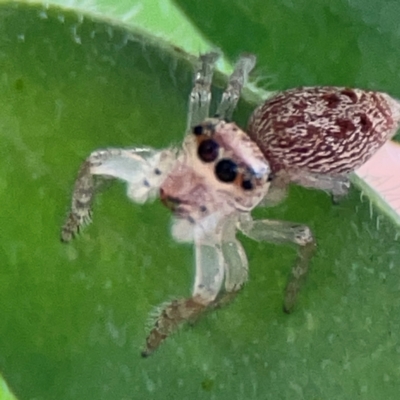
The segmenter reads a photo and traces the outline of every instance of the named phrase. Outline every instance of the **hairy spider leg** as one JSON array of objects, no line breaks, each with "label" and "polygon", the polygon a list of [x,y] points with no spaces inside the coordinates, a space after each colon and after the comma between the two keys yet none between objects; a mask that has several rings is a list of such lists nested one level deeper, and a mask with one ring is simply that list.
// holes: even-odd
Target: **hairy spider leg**
[{"label": "hairy spider leg", "polygon": [[187,128],[187,132],[205,120],[209,115],[209,110],[211,98],[211,89],[212,79],[215,67],[215,64],[219,57],[219,54],[215,52],[212,52],[200,55],[197,68],[195,72],[193,88],[189,97],[189,106]]},{"label": "hairy spider leg", "polygon": [[298,257],[292,269],[285,291],[284,304],[283,308],[285,312],[290,313],[293,309],[299,292],[308,273],[310,261],[315,251],[316,247],[315,240],[309,227],[305,225],[285,221],[273,220],[253,220],[250,214],[243,214],[239,222],[238,227],[243,234],[256,241],[264,241],[277,244],[292,243],[299,245]]},{"label": "hairy spider leg", "polygon": [[61,231],[61,238],[62,242],[68,242],[79,232],[82,227],[91,221],[91,211],[94,197],[101,183],[112,178],[122,179],[128,183],[128,196],[134,201],[141,204],[147,200],[156,196],[159,187],[169,171],[170,165],[174,162],[174,158],[171,154],[172,150],[157,151],[149,147],[140,147],[142,148],[122,149],[115,148],[93,151],[80,167],[73,191],[70,211]]},{"label": "hairy spider leg", "polygon": [[234,110],[238,102],[243,87],[247,80],[249,75],[256,63],[256,56],[251,54],[242,54],[235,66],[233,73],[229,77],[227,88],[223,93],[222,98],[217,110],[215,117],[229,121],[231,121]]},{"label": "hairy spider leg", "polygon": [[[195,277],[191,298],[174,300],[163,307],[146,341],[146,347],[142,352],[142,356],[146,357],[153,353],[166,338],[179,328],[181,324],[187,322],[194,323],[206,312],[223,306],[231,302],[247,280],[248,276],[248,262],[244,249],[236,237],[236,231],[237,215],[225,219],[222,228],[212,235],[202,235],[201,228],[195,228],[195,262],[196,266]],[[220,294],[223,282],[225,290]]]},{"label": "hairy spider leg", "polygon": [[195,254],[195,262],[196,266],[194,287],[190,298],[174,300],[163,307],[152,328],[146,340],[146,347],[141,353],[144,358],[153,353],[168,336],[177,330],[180,325],[185,322],[194,322],[204,313],[217,297],[223,282],[225,261],[221,250],[219,234],[196,237],[194,242]]}]

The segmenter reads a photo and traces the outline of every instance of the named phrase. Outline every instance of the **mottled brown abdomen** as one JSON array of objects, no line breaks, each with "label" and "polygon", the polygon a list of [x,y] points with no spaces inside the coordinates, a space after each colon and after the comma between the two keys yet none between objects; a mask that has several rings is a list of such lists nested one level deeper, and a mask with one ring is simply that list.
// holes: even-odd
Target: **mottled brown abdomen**
[{"label": "mottled brown abdomen", "polygon": [[400,117],[400,103],[383,93],[340,87],[307,87],[288,90],[278,94],[256,109],[249,120],[248,134],[259,146],[275,172],[282,170],[302,170],[314,173],[343,174],[355,170],[365,162],[389,139],[395,134],[399,125]]}]

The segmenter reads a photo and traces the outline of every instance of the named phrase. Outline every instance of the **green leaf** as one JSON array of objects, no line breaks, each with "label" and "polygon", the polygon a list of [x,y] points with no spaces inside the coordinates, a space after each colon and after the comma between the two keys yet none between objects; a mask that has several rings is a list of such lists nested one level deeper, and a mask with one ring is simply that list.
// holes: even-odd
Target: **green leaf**
[{"label": "green leaf", "polygon": [[[127,201],[123,185],[113,185],[96,200],[93,224],[73,243],[65,246],[59,242],[59,230],[67,211],[74,178],[82,160],[94,149],[115,146],[149,145],[161,148],[181,141],[186,122],[187,97],[192,83],[192,58],[145,33],[137,32],[121,15],[107,7],[76,11],[50,6],[1,3],[0,7],[0,194],[2,209],[0,214],[2,265],[0,276],[0,372],[19,399],[164,399],[168,398],[269,399],[395,399],[399,392],[400,273],[397,264],[400,256],[396,231],[390,222],[375,213],[355,189],[338,207],[324,193],[293,187],[288,200],[277,208],[256,211],[258,218],[277,218],[310,224],[319,245],[308,282],[301,295],[296,312],[289,316],[282,313],[283,291],[296,249],[254,243],[242,237],[250,261],[250,280],[235,303],[171,337],[151,358],[144,360],[138,356],[147,332],[147,317],[156,306],[169,299],[189,295],[193,275],[192,248],[176,244],[169,235],[169,213],[157,202],[140,207]],[[343,43],[335,64],[328,42],[332,35],[321,33],[324,26],[339,36],[343,15],[332,12],[346,3],[336,2],[336,6],[302,1],[303,13],[289,1],[278,6],[268,2],[268,17],[258,3],[249,3],[263,20],[246,33],[242,28],[254,23],[237,1],[229,3],[201,1],[202,9],[185,10],[209,39],[233,59],[240,51],[256,51],[262,66],[276,65],[277,87],[317,83],[345,83],[360,86],[366,75],[356,72],[369,67],[364,55],[355,66],[348,60],[355,42]],[[235,117],[244,126],[253,105],[242,102]],[[347,28],[343,36],[359,31],[347,6]],[[276,33],[268,40],[261,37],[263,23]],[[285,45],[275,41],[286,31],[294,33]],[[280,60],[263,50],[282,48]],[[383,90],[390,79],[383,74],[377,84]],[[304,56],[295,47],[309,40]],[[305,20],[311,13],[317,30]],[[326,59],[319,53],[326,44]],[[348,71],[338,68],[346,60]],[[362,18],[373,17],[364,10]],[[215,38],[209,32],[219,30]]]},{"label": "green leaf", "polygon": [[265,77],[270,88],[274,90],[304,85],[348,85],[384,91],[393,94],[400,93],[400,82],[398,78],[400,32],[397,27],[400,3],[384,0],[341,0],[337,1],[321,0],[279,1],[251,0],[246,2],[239,0],[221,0],[217,3],[210,0],[188,2],[184,0],[174,0],[210,42],[223,49],[224,53],[233,60],[243,51],[255,53],[258,57],[259,74]]},{"label": "green leaf", "polygon": [[4,381],[2,377],[0,375],[0,400],[16,400],[16,399],[10,391],[7,385]]}]

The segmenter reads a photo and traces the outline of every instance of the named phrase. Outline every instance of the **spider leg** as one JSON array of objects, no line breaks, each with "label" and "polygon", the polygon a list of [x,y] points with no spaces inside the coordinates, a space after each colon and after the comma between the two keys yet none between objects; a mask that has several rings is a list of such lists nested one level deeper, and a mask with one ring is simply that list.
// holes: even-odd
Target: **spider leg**
[{"label": "spider leg", "polygon": [[286,198],[289,183],[293,183],[308,188],[323,190],[331,194],[333,204],[339,203],[341,199],[347,195],[350,187],[350,181],[347,174],[337,175],[333,175],[318,173],[313,173],[305,171],[290,171],[281,170],[276,174],[271,183],[267,194],[260,204],[262,206],[269,207],[277,205]]},{"label": "spider leg", "polygon": [[215,116],[225,120],[230,121],[234,110],[240,97],[241,91],[248,78],[249,74],[254,67],[256,62],[256,58],[255,55],[249,54],[243,54],[236,64],[233,72],[229,78],[227,87],[223,94]]},{"label": "spider leg", "polygon": [[189,97],[189,107],[187,127],[187,131],[189,131],[195,126],[199,124],[209,117],[209,110],[211,98],[211,89],[212,79],[216,61],[219,57],[219,54],[215,52],[212,52],[201,55],[199,58],[199,64],[195,73],[194,81],[194,85]]},{"label": "spider leg", "polygon": [[293,309],[299,292],[307,275],[309,268],[309,263],[316,249],[316,244],[311,231],[306,225],[297,224],[285,221],[269,220],[253,220],[249,214],[241,218],[239,225],[239,229],[247,236],[257,241],[265,241],[278,244],[285,243],[294,243],[300,246],[297,259],[290,275],[285,291],[284,305],[283,307],[285,312],[290,313]]},{"label": "spider leg", "polygon": [[186,322],[193,322],[206,312],[217,296],[221,288],[224,276],[224,258],[217,238],[209,237],[195,241],[195,247],[196,275],[191,298],[174,300],[168,304],[163,308],[146,340],[146,346],[142,353],[143,358],[151,355],[168,336],[178,329],[180,325]]},{"label": "spider leg", "polygon": [[236,238],[236,228],[237,218],[228,220],[223,227],[222,238],[222,250],[225,261],[225,271],[224,292],[219,295],[209,307],[213,309],[224,307],[233,301],[248,279],[248,260],[245,251],[240,243]]},{"label": "spider leg", "polygon": [[61,240],[68,243],[79,231],[85,225],[90,222],[92,205],[96,191],[104,180],[115,178],[128,182],[128,194],[131,199],[139,203],[143,203],[149,198],[155,196],[157,190],[169,169],[171,160],[170,150],[156,151],[150,148],[136,148],[132,149],[108,149],[95,151],[84,161],[79,170],[74,186],[70,211],[61,231]]},{"label": "spider leg", "polygon": [[350,182],[348,177],[346,174],[338,175],[321,174],[300,171],[296,173],[291,172],[290,175],[291,182],[295,183],[304,187],[313,188],[323,190],[329,192],[332,196],[333,202],[338,202],[342,198],[347,195],[350,187]]}]

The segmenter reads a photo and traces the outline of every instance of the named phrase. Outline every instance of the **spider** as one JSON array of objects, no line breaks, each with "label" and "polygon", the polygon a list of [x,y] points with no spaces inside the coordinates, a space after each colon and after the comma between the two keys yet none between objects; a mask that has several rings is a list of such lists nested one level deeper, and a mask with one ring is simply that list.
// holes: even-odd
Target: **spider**
[{"label": "spider", "polygon": [[348,175],[373,155],[378,148],[394,135],[400,122],[399,103],[384,93],[337,87],[315,87],[291,89],[277,94],[256,109],[252,115],[246,132],[230,121],[242,89],[256,61],[255,55],[243,54],[235,66],[214,117],[209,119],[212,77],[218,54],[211,52],[200,56],[189,101],[187,132],[181,147],[156,150],[149,147],[115,148],[94,151],[82,164],[73,190],[71,210],[61,232],[61,240],[68,243],[91,218],[91,207],[100,178],[116,178],[127,182],[127,196],[137,203],[143,203],[158,196],[172,212],[172,235],[178,242],[193,242],[195,254],[195,278],[191,297],[174,300],[164,306],[148,336],[142,356],[148,356],[172,333],[184,322],[194,322],[205,312],[222,306],[233,300],[248,278],[248,261],[242,245],[236,238],[237,230],[254,240],[275,243],[295,243],[299,250],[285,290],[284,311],[292,311],[316,247],[316,242],[310,229],[306,225],[276,220],[253,220],[251,212],[256,206],[273,204],[284,199],[289,182],[327,191],[337,200],[348,192],[349,184]]}]

